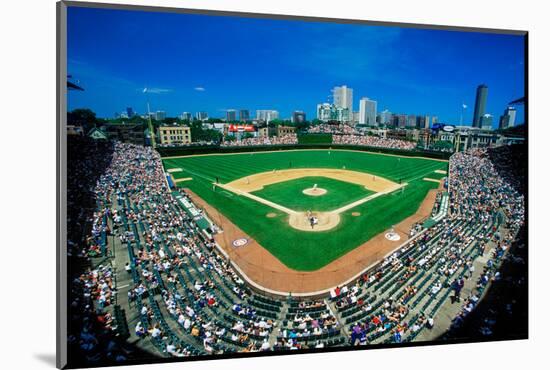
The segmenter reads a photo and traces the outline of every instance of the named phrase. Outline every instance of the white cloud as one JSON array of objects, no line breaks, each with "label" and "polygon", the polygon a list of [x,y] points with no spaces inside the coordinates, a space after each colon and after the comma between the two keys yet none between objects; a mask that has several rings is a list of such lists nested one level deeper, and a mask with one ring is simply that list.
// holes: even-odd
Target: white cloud
[{"label": "white cloud", "polygon": [[196,91],[203,92],[207,90],[205,88],[201,86],[198,86],[193,89]]},{"label": "white cloud", "polygon": [[173,91],[172,89],[161,88],[151,87],[146,87],[141,90],[141,91],[145,93],[158,94],[160,94],[169,93]]}]

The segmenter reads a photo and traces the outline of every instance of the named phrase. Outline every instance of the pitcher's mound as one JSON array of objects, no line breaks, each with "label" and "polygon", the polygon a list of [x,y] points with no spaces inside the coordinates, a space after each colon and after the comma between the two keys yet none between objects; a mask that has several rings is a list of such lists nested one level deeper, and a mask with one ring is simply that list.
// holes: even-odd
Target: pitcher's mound
[{"label": "pitcher's mound", "polygon": [[361,215],[361,213],[359,212],[352,212],[351,214],[352,216],[357,217]]},{"label": "pitcher's mound", "polygon": [[267,212],[266,217],[271,218],[273,218],[277,216],[277,214],[272,212],[269,213],[268,214]]},{"label": "pitcher's mound", "polygon": [[303,193],[310,196],[321,196],[327,193],[327,190],[322,188],[310,188],[303,190]]},{"label": "pitcher's mound", "polygon": [[340,221],[340,217],[338,214],[330,212],[315,212],[311,213],[311,217],[315,218],[316,222],[312,227],[309,219],[306,212],[299,212],[289,215],[289,224],[294,228],[303,231],[316,232],[329,230],[337,226]]}]

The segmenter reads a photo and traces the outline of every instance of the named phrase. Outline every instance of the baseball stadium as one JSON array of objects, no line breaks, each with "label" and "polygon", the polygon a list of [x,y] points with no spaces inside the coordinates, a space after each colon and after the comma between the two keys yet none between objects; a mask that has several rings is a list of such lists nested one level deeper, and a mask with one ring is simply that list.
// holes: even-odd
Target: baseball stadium
[{"label": "baseball stadium", "polygon": [[[361,273],[365,268],[378,261],[406,239],[412,226],[421,222],[428,222],[436,197],[437,189],[443,188],[443,178],[447,172],[447,161],[339,150],[296,150],[258,153],[245,153],[164,158],[162,163],[179,190],[191,199],[211,222],[222,230],[214,238],[227,256],[250,282],[261,290],[282,295],[312,296],[329,290]],[[391,228],[394,232],[389,239],[384,236]]]},{"label": "baseball stadium", "polygon": [[[523,144],[463,151],[443,156],[424,151],[339,145],[288,145],[193,148],[180,147],[177,152],[117,141],[70,136],[68,144],[68,229],[71,284],[71,331],[92,333],[98,342],[87,343],[90,334],[75,342],[75,363],[93,364],[97,357],[103,363],[135,362],[276,352],[368,348],[416,342],[442,343],[460,341],[524,337],[524,325],[518,323],[518,331],[487,324],[488,317],[503,324],[508,319],[510,304],[517,311],[526,301],[518,300],[525,288],[509,284],[520,272],[509,263],[525,254],[524,197],[524,174],[517,172],[516,161],[525,161]],[[111,343],[111,352],[101,343]]]},{"label": "baseball stadium", "polygon": [[528,144],[526,70],[526,32],[377,23],[237,13],[217,14],[196,10],[91,6],[60,5],[58,16],[66,18],[61,33],[58,69],[58,221],[58,367],[90,367],[424,345],[524,339],[528,337],[528,255],[527,234]]}]

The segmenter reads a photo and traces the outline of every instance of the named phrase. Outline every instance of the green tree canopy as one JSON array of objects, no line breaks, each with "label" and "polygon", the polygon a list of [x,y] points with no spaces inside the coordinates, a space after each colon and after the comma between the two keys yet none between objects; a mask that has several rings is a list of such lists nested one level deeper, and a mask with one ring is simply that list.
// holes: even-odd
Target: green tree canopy
[{"label": "green tree canopy", "polygon": [[67,124],[70,125],[82,126],[86,132],[98,125],[99,121],[95,114],[92,110],[85,108],[79,108],[71,111],[67,113]]},{"label": "green tree canopy", "polygon": [[191,137],[193,142],[202,141],[216,141],[216,142],[221,140],[222,135],[219,131],[211,129],[204,129],[202,126],[203,122],[195,120],[188,125],[191,127]]},{"label": "green tree canopy", "polygon": [[440,141],[436,141],[433,145],[433,148],[439,150],[446,150],[451,149],[454,147],[452,142],[451,141],[443,140],[438,140]]}]

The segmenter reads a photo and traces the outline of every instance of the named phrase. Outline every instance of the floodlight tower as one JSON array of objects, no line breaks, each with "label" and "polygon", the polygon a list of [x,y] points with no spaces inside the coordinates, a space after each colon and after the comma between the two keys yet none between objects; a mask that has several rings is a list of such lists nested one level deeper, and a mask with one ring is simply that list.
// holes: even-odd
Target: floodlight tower
[{"label": "floodlight tower", "polygon": [[150,106],[148,97],[147,92],[147,88],[144,88],[143,93],[146,94],[147,106],[148,122],[148,126],[150,134],[151,140],[151,145],[154,150],[156,147],[155,134],[153,128],[151,117]]}]

